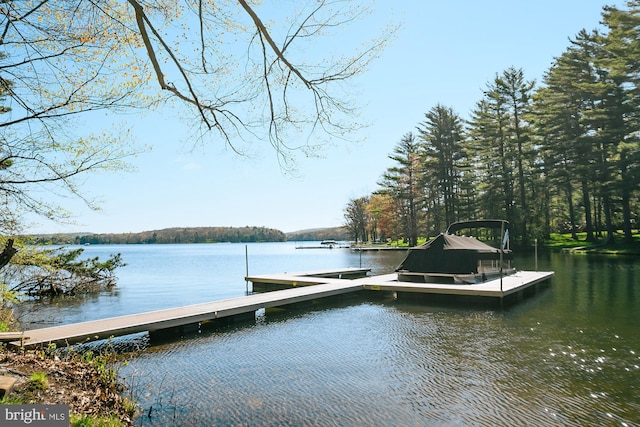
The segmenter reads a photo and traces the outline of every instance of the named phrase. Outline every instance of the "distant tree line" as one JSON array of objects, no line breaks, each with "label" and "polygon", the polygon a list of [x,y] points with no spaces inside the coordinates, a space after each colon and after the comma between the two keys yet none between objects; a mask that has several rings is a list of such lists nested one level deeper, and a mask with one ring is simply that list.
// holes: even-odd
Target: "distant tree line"
[{"label": "distant tree line", "polygon": [[97,234],[80,235],[72,236],[67,235],[39,236],[35,237],[35,244],[76,244],[80,245],[91,244],[170,244],[183,243],[258,242],[269,242],[286,241],[286,235],[279,230],[262,227],[248,227],[200,227],[170,228],[159,230],[146,231],[137,233]]},{"label": "distant tree line", "polygon": [[450,222],[480,218],[507,219],[511,225],[512,242],[526,246],[536,238],[547,239],[552,232],[570,232],[576,240],[578,231],[586,232],[586,240],[613,243],[616,232],[621,229],[624,242],[631,242],[640,209],[640,0],[627,2],[628,10],[605,6],[602,13],[603,31],[580,31],[545,74],[540,88],[525,78],[522,69],[508,68],[488,83],[468,120],[464,120],[451,108],[438,104],[426,113],[423,122],[399,140],[389,157],[395,163],[382,174],[377,192],[349,201],[344,211],[345,225],[355,240],[405,239],[413,246],[419,235],[432,236],[444,230]]},{"label": "distant tree line", "polygon": [[289,233],[287,233],[287,240],[292,241],[314,241],[331,240],[342,241],[349,240],[349,231],[344,227],[333,227],[331,228],[327,228],[303,230]]}]

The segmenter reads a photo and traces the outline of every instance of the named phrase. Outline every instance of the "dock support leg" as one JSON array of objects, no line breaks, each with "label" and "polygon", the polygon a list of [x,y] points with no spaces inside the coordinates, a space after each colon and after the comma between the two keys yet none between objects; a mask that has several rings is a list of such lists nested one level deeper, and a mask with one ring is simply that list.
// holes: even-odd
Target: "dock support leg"
[{"label": "dock support leg", "polygon": [[186,336],[199,334],[200,330],[200,323],[194,323],[180,326],[157,330],[149,331],[149,337],[152,342],[165,342],[185,337]]},{"label": "dock support leg", "polygon": [[218,318],[202,322],[200,326],[202,331],[214,331],[220,328],[223,328],[235,325],[245,325],[254,324],[256,319],[256,315],[255,311],[250,311],[250,312],[238,314],[236,315]]}]

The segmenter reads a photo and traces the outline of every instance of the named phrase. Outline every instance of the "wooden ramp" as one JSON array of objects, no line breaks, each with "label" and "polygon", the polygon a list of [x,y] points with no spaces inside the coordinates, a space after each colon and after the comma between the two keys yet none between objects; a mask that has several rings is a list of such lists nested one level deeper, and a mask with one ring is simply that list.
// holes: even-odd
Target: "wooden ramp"
[{"label": "wooden ramp", "polygon": [[321,284],[246,296],[175,308],[59,326],[25,331],[27,336],[21,341],[14,341],[14,345],[29,347],[51,343],[62,344],[71,344],[149,331],[151,332],[199,323],[205,321],[254,312],[258,309],[289,305],[310,300],[362,290],[361,284],[342,279],[322,279],[326,283]]}]

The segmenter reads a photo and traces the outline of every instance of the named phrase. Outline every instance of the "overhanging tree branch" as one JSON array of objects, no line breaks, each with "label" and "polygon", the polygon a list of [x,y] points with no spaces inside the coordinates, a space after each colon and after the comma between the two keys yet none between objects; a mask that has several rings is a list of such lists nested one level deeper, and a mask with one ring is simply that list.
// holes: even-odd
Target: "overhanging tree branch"
[{"label": "overhanging tree branch", "polygon": [[[157,80],[163,90],[168,90],[182,100],[195,106],[198,110],[204,122],[208,128],[212,127],[205,114],[205,108],[199,100],[192,86],[191,82],[181,64],[172,51],[154,27],[146,15],[142,6],[135,0],[128,0],[134,9],[137,24],[149,58],[155,71]],[[147,25],[164,49],[164,50],[170,57],[182,76],[189,90],[191,97],[185,95],[173,85],[165,82],[163,73],[158,61],[150,38],[146,29]],[[212,107],[207,109],[214,110]]]},{"label": "overhanging tree branch", "polygon": [[302,74],[298,69],[292,65],[276,45],[269,32],[264,25],[253,9],[247,4],[245,0],[238,0],[238,1],[245,11],[249,14],[261,36],[267,41],[267,43],[280,60],[304,83],[307,88],[311,89],[312,85]]}]

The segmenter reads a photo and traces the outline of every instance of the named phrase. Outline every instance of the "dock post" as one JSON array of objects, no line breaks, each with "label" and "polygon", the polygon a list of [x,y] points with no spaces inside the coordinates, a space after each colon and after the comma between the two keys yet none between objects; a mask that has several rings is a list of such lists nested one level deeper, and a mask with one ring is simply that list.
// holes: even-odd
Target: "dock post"
[{"label": "dock post", "polygon": [[[248,254],[248,245],[245,244],[245,265],[246,273],[245,278],[249,277],[249,273]],[[248,289],[248,285],[249,281],[247,280],[245,280],[245,294],[248,295],[249,293]]]},{"label": "dock post", "polygon": [[538,238],[534,239],[534,253],[535,271],[538,271],[538,252],[537,239]]},{"label": "dock post", "polygon": [[503,284],[503,257],[505,246],[507,242],[505,241],[507,237],[505,234],[504,223],[504,221],[501,226],[501,236],[502,242],[501,246],[499,262],[500,264],[500,286],[501,298],[502,300]]}]

